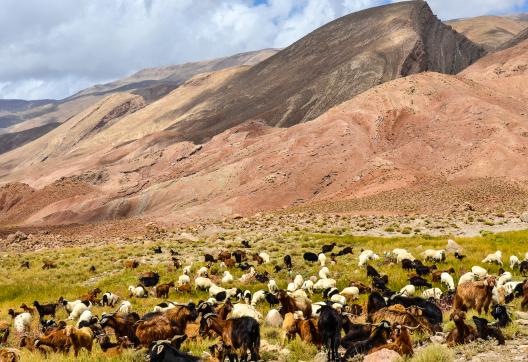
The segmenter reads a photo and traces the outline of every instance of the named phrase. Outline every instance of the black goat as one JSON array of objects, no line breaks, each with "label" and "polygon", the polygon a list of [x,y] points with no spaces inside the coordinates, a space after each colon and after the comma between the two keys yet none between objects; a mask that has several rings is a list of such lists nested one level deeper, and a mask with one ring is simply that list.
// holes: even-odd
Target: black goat
[{"label": "black goat", "polygon": [[381,291],[385,291],[389,289],[387,288],[386,284],[388,283],[388,277],[389,276],[385,275],[382,277],[373,277],[372,282],[372,284],[373,288]]},{"label": "black goat", "polygon": [[215,257],[214,259],[213,255],[209,254],[205,254],[204,257],[204,261],[207,262],[215,262]]},{"label": "black goat", "polygon": [[508,313],[506,306],[499,304],[496,305],[492,307],[491,313],[492,317],[496,320],[495,326],[503,328],[510,324],[511,323],[511,319]]},{"label": "black goat", "polygon": [[436,265],[428,266],[420,265],[415,267],[415,270],[418,275],[421,276],[430,274],[432,271],[437,269],[437,267]]},{"label": "black goat", "polygon": [[352,254],[353,252],[352,248],[350,247],[345,247],[344,249],[340,250],[337,254],[337,256],[344,256],[342,255]]},{"label": "black goat", "polygon": [[498,327],[488,325],[488,320],[474,316],[473,315],[473,320],[477,329],[478,334],[480,338],[485,340],[491,338],[497,339],[499,345],[505,345],[505,338],[501,331]]},{"label": "black goat", "polygon": [[41,329],[42,333],[46,334],[46,332],[50,329],[58,326],[55,320],[47,320],[42,318],[40,319]]},{"label": "black goat", "polygon": [[322,253],[328,253],[332,251],[336,245],[336,243],[331,243],[333,244],[323,245],[322,249]]},{"label": "black goat", "polygon": [[404,270],[411,270],[415,269],[416,265],[412,260],[408,259],[403,259],[401,262],[403,271]]},{"label": "black goat", "polygon": [[288,270],[291,270],[292,268],[292,263],[291,256],[289,255],[285,255],[283,259],[285,265]]},{"label": "black goat", "polygon": [[30,264],[29,261],[23,261],[20,266],[20,268],[25,268],[29,269],[30,268]]},{"label": "black goat", "polygon": [[232,253],[233,257],[234,256],[236,263],[240,263],[239,264],[243,261],[247,259],[246,253],[240,250],[237,250]]},{"label": "black goat", "polygon": [[255,274],[255,278],[258,282],[263,283],[267,283],[269,281],[268,272],[266,271],[263,273],[257,273]]},{"label": "black goat", "polygon": [[305,261],[312,262],[317,262],[318,260],[318,255],[314,253],[311,252],[307,252],[303,254],[303,258]]},{"label": "black goat", "polygon": [[155,254],[161,254],[162,252],[161,246],[158,246],[152,249]]},{"label": "black goat", "polygon": [[267,291],[265,291],[265,299],[266,301],[270,306],[271,309],[272,305],[276,305],[279,304],[280,301],[279,301],[278,297],[277,297],[273,294]]},{"label": "black goat", "polygon": [[147,287],[152,287],[158,284],[160,277],[158,273],[154,272],[148,272],[138,278],[140,283],[144,286]]},{"label": "black goat", "polygon": [[416,306],[422,309],[422,314],[428,321],[433,327],[437,327],[441,325],[442,321],[442,312],[440,308],[434,303],[428,300],[418,297],[406,297],[397,295],[388,300],[387,304],[390,305],[400,304],[407,308],[412,306]]},{"label": "black goat", "polygon": [[360,324],[350,323],[347,330],[345,331],[346,335],[341,339],[341,346],[346,349],[350,348],[352,344],[358,341],[366,340],[372,334],[373,324]]},{"label": "black goat", "polygon": [[373,267],[371,265],[367,265],[366,269],[367,271],[367,277],[371,277],[372,278],[376,277],[380,278],[381,276],[377,270]]},{"label": "black goat", "polygon": [[522,260],[519,267],[519,272],[524,276],[522,277],[526,277],[526,273],[528,270],[528,261],[526,260]]},{"label": "black goat", "polygon": [[341,317],[335,309],[328,305],[325,305],[320,308],[320,312],[318,322],[318,330],[320,334],[323,345],[327,348],[327,361],[339,361],[338,349],[340,344],[341,334]]},{"label": "black goat", "polygon": [[455,258],[459,260],[462,260],[467,256],[460,254],[458,251],[454,253]]},{"label": "black goat", "polygon": [[431,288],[432,286],[432,284],[430,283],[425,279],[419,276],[413,276],[409,278],[410,285],[411,284],[415,286],[415,287],[422,288],[426,287],[427,288]]},{"label": "black goat", "polygon": [[385,300],[380,293],[376,292],[374,292],[369,295],[367,305],[367,321],[370,321],[369,316],[370,316],[378,310],[387,306],[387,304]]},{"label": "black goat", "polygon": [[328,299],[332,297],[334,295],[339,293],[339,291],[337,288],[333,287],[334,288],[328,288],[324,289],[322,294],[323,298],[324,299]]},{"label": "black goat", "polygon": [[246,262],[245,262],[238,264],[238,268],[242,270],[243,271],[249,270],[252,266],[252,265]]},{"label": "black goat", "polygon": [[274,267],[274,271],[275,273],[279,273],[282,269],[282,267],[278,265],[275,265]]},{"label": "black goat", "polygon": [[148,357],[150,362],[196,362],[200,360],[200,358],[181,351],[179,351],[181,344],[187,337],[186,335],[174,337],[170,342],[165,340],[157,341],[152,343],[149,348],[149,352]]},{"label": "black goat", "polygon": [[41,305],[38,301],[34,301],[33,305],[34,305],[38,312],[41,319],[45,316],[48,315],[52,316],[54,319],[55,317],[57,305],[56,303],[48,304]]},{"label": "black goat", "polygon": [[241,244],[242,244],[243,247],[247,248],[251,248],[251,247],[248,240],[242,240]]},{"label": "black goat", "polygon": [[362,354],[367,354],[370,350],[374,348],[382,345],[386,343],[390,336],[391,330],[390,323],[385,320],[383,320],[366,340],[357,341],[349,344],[349,345],[345,354],[345,359],[349,359],[357,355]]}]

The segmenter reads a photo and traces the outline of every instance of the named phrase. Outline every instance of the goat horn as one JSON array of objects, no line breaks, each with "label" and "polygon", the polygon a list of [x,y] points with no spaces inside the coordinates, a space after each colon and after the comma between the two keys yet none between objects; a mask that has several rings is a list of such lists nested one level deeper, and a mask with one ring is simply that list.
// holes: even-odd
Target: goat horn
[{"label": "goat horn", "polygon": [[412,330],[416,330],[420,328],[420,325],[415,326],[413,327],[405,325],[402,325],[402,327],[404,327],[409,330],[414,331]]},{"label": "goat horn", "polygon": [[212,316],[217,316],[217,314],[215,313],[208,313],[204,315],[203,318],[206,319]]}]

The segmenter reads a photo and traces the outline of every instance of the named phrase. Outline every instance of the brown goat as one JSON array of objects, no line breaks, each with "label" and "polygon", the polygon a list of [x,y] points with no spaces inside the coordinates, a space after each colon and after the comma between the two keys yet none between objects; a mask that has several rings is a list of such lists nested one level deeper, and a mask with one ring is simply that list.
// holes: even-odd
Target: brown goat
[{"label": "brown goat", "polygon": [[457,287],[453,306],[455,310],[467,311],[470,309],[476,309],[480,315],[483,308],[486,314],[488,313],[490,304],[492,299],[492,291],[496,283],[494,277],[488,277],[484,280],[480,281],[470,281],[463,283]]},{"label": "brown goat", "polygon": [[176,290],[181,293],[190,293],[192,291],[192,287],[191,284],[184,284],[177,287]]},{"label": "brown goat", "polygon": [[70,339],[73,346],[74,352],[75,357],[77,357],[80,349],[84,348],[91,352],[92,348],[93,340],[94,335],[92,330],[88,327],[84,327],[79,329],[73,326],[67,326],[65,329],[67,335]]},{"label": "brown goat", "polygon": [[130,341],[131,341],[135,344],[139,343],[135,334],[135,326],[136,322],[140,319],[137,313],[132,312],[124,315],[116,314],[103,314],[100,321],[101,327],[105,328],[108,327],[113,329],[115,334],[117,338],[122,337],[128,337]]},{"label": "brown goat", "polygon": [[173,286],[175,285],[173,281],[170,282],[165,284],[161,284],[157,286],[156,285],[155,291],[157,299],[158,298],[168,298],[169,292],[171,287],[175,287]]},{"label": "brown goat", "polygon": [[19,362],[20,360],[20,353],[21,352],[16,349],[12,348],[0,348],[0,362]]},{"label": "brown goat", "polygon": [[465,344],[477,339],[478,335],[474,327],[471,326],[464,323],[466,316],[465,312],[460,310],[456,310],[451,314],[450,319],[454,321],[456,327],[447,335],[446,341],[449,347],[461,344]]},{"label": "brown goat", "polygon": [[351,281],[349,284],[350,287],[357,287],[358,289],[360,294],[371,293],[372,289],[368,286],[360,282],[355,281]]},{"label": "brown goat", "polygon": [[454,268],[450,267],[452,268],[445,270],[434,271],[432,274],[432,281],[435,282],[440,282],[441,278],[441,274],[445,272],[449,274],[451,274],[455,273],[455,272]]},{"label": "brown goat", "polygon": [[27,306],[25,303],[22,303],[20,307],[20,308],[26,312],[31,313],[29,314],[34,315],[36,310],[34,307]]},{"label": "brown goat", "polygon": [[126,337],[119,337],[116,343],[110,342],[110,338],[107,334],[103,334],[97,338],[99,344],[102,350],[106,356],[117,356],[121,355],[124,350],[133,346],[133,343]]},{"label": "brown goat", "polygon": [[91,291],[87,293],[82,295],[79,299],[82,301],[90,301],[91,303],[96,304],[98,301],[98,294],[102,293],[100,292],[102,291],[98,288],[96,288]]},{"label": "brown goat", "polygon": [[312,310],[311,301],[305,298],[295,298],[287,294],[287,292],[283,290],[279,290],[277,293],[277,297],[282,307],[280,311],[283,318],[286,313],[293,313],[300,310],[305,318],[310,318],[312,314]]},{"label": "brown goat", "polygon": [[523,284],[523,299],[521,303],[521,309],[525,311],[528,306],[528,280],[525,280]]},{"label": "brown goat", "polygon": [[231,258],[231,253],[227,251],[223,251],[221,252],[220,252],[217,258],[217,260],[226,262],[225,261]]},{"label": "brown goat", "polygon": [[369,355],[370,354],[383,349],[387,349],[392,350],[398,353],[402,356],[412,356],[414,352],[412,340],[409,334],[408,329],[413,330],[419,328],[414,326],[414,328],[398,324],[393,326],[391,336],[392,342],[374,348],[369,351]]},{"label": "brown goat", "polygon": [[231,259],[227,259],[223,261],[226,266],[226,267],[231,268],[235,266],[235,260],[234,260],[230,258]]},{"label": "brown goat", "polygon": [[10,323],[6,321],[0,321],[0,345],[2,345],[6,344],[10,333]]},{"label": "brown goat", "polygon": [[46,260],[42,262],[44,263],[43,264],[42,269],[46,270],[47,269],[52,269],[57,268],[57,265],[51,261],[50,260]]},{"label": "brown goat", "polygon": [[139,262],[136,260],[125,260],[124,263],[125,268],[134,269],[138,267],[139,266]]},{"label": "brown goat", "polygon": [[432,329],[429,323],[422,315],[422,310],[415,307],[406,308],[400,304],[396,304],[391,306],[380,309],[373,314],[371,318],[373,323],[379,323],[384,320],[385,320],[394,325],[404,325],[412,328],[417,327],[424,333],[432,333]]},{"label": "brown goat", "polygon": [[54,329],[46,335],[42,335],[38,337],[35,341],[34,345],[37,349],[42,346],[47,346],[52,348],[54,352],[60,351],[66,353],[68,352],[72,344],[71,339],[66,333],[66,329]]},{"label": "brown goat", "polygon": [[258,266],[259,265],[263,264],[264,261],[262,257],[256,253],[255,252],[252,256],[252,260],[256,262],[257,262]]}]

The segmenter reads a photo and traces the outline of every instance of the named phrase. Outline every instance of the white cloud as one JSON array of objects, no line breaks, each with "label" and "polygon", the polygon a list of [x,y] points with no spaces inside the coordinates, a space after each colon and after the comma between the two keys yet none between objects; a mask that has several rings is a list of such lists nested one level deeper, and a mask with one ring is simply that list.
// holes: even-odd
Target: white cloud
[{"label": "white cloud", "polygon": [[[122,77],[142,68],[206,59],[269,47],[284,47],[325,23],[348,13],[384,3],[390,0],[272,0],[256,5],[253,0],[176,0],[172,1],[154,0],[23,0],[3,0],[0,15],[0,98],[61,98],[89,85]],[[443,18],[469,16],[493,12],[508,12],[528,0],[429,0],[433,10]]]}]

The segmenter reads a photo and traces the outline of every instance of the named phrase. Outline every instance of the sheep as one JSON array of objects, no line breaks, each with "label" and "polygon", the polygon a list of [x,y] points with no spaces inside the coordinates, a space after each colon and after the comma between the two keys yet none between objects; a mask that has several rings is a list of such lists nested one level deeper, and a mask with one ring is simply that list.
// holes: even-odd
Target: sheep
[{"label": "sheep", "polygon": [[244,284],[253,281],[255,278],[256,271],[255,270],[253,267],[251,267],[248,273],[242,275],[239,279],[240,282]]},{"label": "sheep", "polygon": [[438,288],[431,288],[422,292],[422,297],[426,298],[427,299],[432,298],[436,300],[440,300],[441,294],[442,296],[442,291]]},{"label": "sheep", "polygon": [[77,327],[77,328],[81,328],[79,326],[83,324],[83,322],[85,323],[90,322],[93,316],[92,312],[90,310],[86,310],[82,312],[78,320]]},{"label": "sheep", "polygon": [[406,297],[414,296],[416,290],[414,285],[406,285],[400,290],[399,294],[403,296],[408,296]]},{"label": "sheep", "polygon": [[192,264],[190,265],[185,266],[182,270],[183,275],[185,275],[189,276],[191,272]]},{"label": "sheep", "polygon": [[304,280],[302,276],[298,274],[298,275],[295,276],[294,281],[293,281],[296,287],[296,289],[298,289],[302,287]]},{"label": "sheep", "polygon": [[410,253],[405,251],[404,253],[397,254],[396,261],[398,264],[403,263],[404,260],[414,261],[415,259],[415,257]]},{"label": "sheep", "polygon": [[509,261],[510,269],[514,269],[517,265],[517,268],[520,264],[520,261],[518,257],[515,255],[511,255]]},{"label": "sheep", "polygon": [[42,318],[48,315],[52,316],[54,318],[55,316],[57,304],[50,304],[40,305],[38,301],[34,301],[33,305],[37,310],[39,314],[39,317]]},{"label": "sheep", "polygon": [[233,283],[234,279],[230,272],[226,270],[226,271],[223,272],[222,283],[225,284]]},{"label": "sheep", "polygon": [[336,280],[334,279],[329,278],[325,279],[321,279],[316,282],[313,287],[314,290],[318,291],[323,290],[328,288],[332,288],[336,286]]},{"label": "sheep", "polygon": [[472,308],[477,310],[480,315],[483,307],[486,314],[487,313],[492,299],[492,291],[496,284],[495,277],[488,277],[482,281],[466,282],[457,286],[454,303],[454,309],[466,311]]},{"label": "sheep", "polygon": [[132,305],[128,300],[127,302],[126,300],[121,303],[116,312],[117,313],[124,314],[128,314],[132,312]]},{"label": "sheep", "polygon": [[287,291],[289,292],[293,292],[298,289],[297,288],[296,284],[293,282],[289,283],[288,283],[287,287]]},{"label": "sheep", "polygon": [[15,331],[21,335],[26,333],[29,332],[31,324],[33,318],[31,314],[27,312],[25,312],[16,316],[13,323]]},{"label": "sheep", "polygon": [[503,265],[501,258],[502,258],[502,252],[500,251],[496,251],[495,253],[487,255],[482,261],[482,263],[493,263],[497,264],[501,266]]},{"label": "sheep", "polygon": [[477,276],[479,280],[482,280],[487,277],[488,274],[486,269],[483,268],[479,266],[474,266],[471,268],[471,272],[472,272]]},{"label": "sheep", "polygon": [[319,272],[319,274],[318,272],[320,278],[322,279],[326,279],[328,278],[328,274],[330,273],[328,268],[326,267],[322,267]]},{"label": "sheep", "polygon": [[471,272],[467,272],[461,276],[458,282],[458,285],[471,281],[474,281],[479,279],[477,275],[475,273]]},{"label": "sheep", "polygon": [[67,326],[65,329],[66,334],[71,340],[74,350],[74,354],[76,358],[81,348],[86,348],[90,353],[92,349],[93,339],[94,336],[92,330],[88,327],[84,327],[79,329],[72,326]]},{"label": "sheep", "polygon": [[238,303],[233,305],[233,309],[232,309],[230,318],[232,318],[250,317],[260,322],[263,318],[262,314],[256,310],[252,305]]},{"label": "sheep", "polygon": [[263,301],[265,301],[265,291],[263,290],[259,290],[255,292],[254,291],[251,302],[251,306],[255,307],[257,304]]},{"label": "sheep", "polygon": [[318,256],[318,260],[321,266],[324,267],[326,263],[326,255],[324,253],[320,253]]},{"label": "sheep", "polygon": [[442,272],[440,279],[441,284],[446,285],[449,291],[454,291],[455,289],[453,277],[448,273],[446,272]]},{"label": "sheep", "polygon": [[196,290],[197,289],[203,290],[207,290],[209,289],[214,285],[210,279],[205,277],[197,277],[194,281]]},{"label": "sheep", "polygon": [[207,277],[208,275],[209,269],[206,267],[205,266],[201,267],[196,273],[198,277]]},{"label": "sheep", "polygon": [[77,320],[82,314],[84,312],[90,309],[91,308],[91,304],[88,302],[84,302],[76,305],[75,306],[67,319],[70,320]]},{"label": "sheep", "polygon": [[509,272],[505,272],[501,274],[497,280],[497,287],[499,287],[512,280],[512,274]]},{"label": "sheep", "polygon": [[302,286],[302,289],[306,291],[307,293],[312,294],[313,292],[314,283],[310,280],[305,280]]},{"label": "sheep", "polygon": [[421,253],[421,254],[425,259],[427,261],[432,261],[441,262],[445,261],[446,255],[445,250],[438,250],[428,249]]},{"label": "sheep", "polygon": [[119,300],[119,296],[110,292],[107,292],[103,294],[100,304],[103,306],[105,306],[114,307]]},{"label": "sheep", "polygon": [[161,284],[155,287],[155,294],[157,298],[168,298],[170,288],[175,286],[174,282],[171,281],[171,282],[165,284]]},{"label": "sheep", "polygon": [[456,310],[451,314],[450,319],[454,321],[455,327],[448,335],[446,339],[448,346],[452,347],[456,345],[469,343],[474,340],[478,337],[477,333],[474,327],[471,326],[464,323],[466,316],[465,312],[458,310]]},{"label": "sheep", "polygon": [[268,326],[278,328],[282,326],[284,320],[277,309],[270,309],[267,314],[264,322],[266,326]]},{"label": "sheep", "polygon": [[178,285],[181,286],[186,284],[190,284],[190,278],[189,276],[184,274],[184,275],[179,276],[178,281]]},{"label": "sheep", "polygon": [[262,259],[264,264],[266,264],[270,262],[270,258],[269,254],[265,252],[262,252],[258,254]]},{"label": "sheep", "polygon": [[489,322],[486,319],[477,317],[478,316],[473,316],[473,320],[477,329],[478,337],[485,340],[490,338],[494,338],[498,340],[498,345],[505,345],[505,338],[501,331],[498,327],[488,325]]},{"label": "sheep", "polygon": [[268,290],[270,293],[274,293],[279,290],[278,286],[275,280],[274,279],[270,279],[267,285],[268,289]]},{"label": "sheep", "polygon": [[371,250],[364,250],[364,252],[363,250],[359,256],[359,259],[358,266],[362,267],[363,266],[370,260],[376,260],[380,257]]},{"label": "sheep", "polygon": [[224,321],[214,314],[205,314],[200,322],[200,332],[205,334],[208,330],[212,330],[221,336],[223,342],[228,346],[236,350],[240,350],[240,358],[243,362],[247,360],[247,352],[249,349],[251,356],[251,360],[257,361],[260,360],[259,352],[260,346],[260,327],[257,321],[253,318],[249,317],[245,317],[229,319]]},{"label": "sheep", "polygon": [[346,287],[339,293],[342,295],[347,299],[347,302],[350,302],[359,298],[359,289],[356,287]]},{"label": "sheep", "polygon": [[148,293],[146,289],[142,285],[136,286],[138,287],[130,286],[128,287],[128,291],[130,292],[129,296],[131,297],[142,298],[146,298],[148,297]]}]

